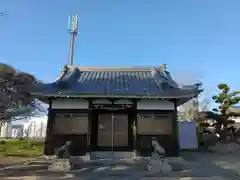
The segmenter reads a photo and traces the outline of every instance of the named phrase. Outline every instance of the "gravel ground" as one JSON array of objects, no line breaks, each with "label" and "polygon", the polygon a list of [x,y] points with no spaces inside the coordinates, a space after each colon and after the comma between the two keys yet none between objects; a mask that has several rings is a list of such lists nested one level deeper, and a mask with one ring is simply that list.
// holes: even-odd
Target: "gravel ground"
[{"label": "gravel ground", "polygon": [[222,154],[214,154],[195,152],[184,152],[182,155],[186,161],[172,163],[174,171],[169,174],[152,174],[147,171],[145,165],[140,164],[136,165],[94,165],[89,165],[81,169],[74,172],[69,173],[59,172],[51,172],[47,170],[32,170],[6,171],[0,173],[0,179],[3,180],[58,180],[62,179],[71,180],[79,180],[83,179],[90,180],[116,180],[120,179],[143,180],[157,179],[166,180],[218,180],[240,180],[240,176],[236,173],[240,171],[240,153]]},{"label": "gravel ground", "polygon": [[0,168],[2,168],[8,165],[15,164],[17,164],[25,162],[36,159],[37,158],[29,158],[23,157],[25,158],[13,156],[4,156],[4,155],[0,153]]}]

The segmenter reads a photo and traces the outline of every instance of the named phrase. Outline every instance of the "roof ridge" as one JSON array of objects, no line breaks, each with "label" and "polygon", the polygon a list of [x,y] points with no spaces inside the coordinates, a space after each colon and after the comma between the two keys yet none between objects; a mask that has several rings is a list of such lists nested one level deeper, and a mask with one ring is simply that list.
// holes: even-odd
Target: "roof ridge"
[{"label": "roof ridge", "polygon": [[128,66],[123,67],[119,66],[112,66],[106,67],[108,66],[101,66],[103,67],[99,66],[98,67],[94,66],[69,66],[70,69],[76,69],[76,68],[80,70],[87,71],[148,71],[154,68],[158,69],[161,67],[153,66],[130,66],[126,67]]}]

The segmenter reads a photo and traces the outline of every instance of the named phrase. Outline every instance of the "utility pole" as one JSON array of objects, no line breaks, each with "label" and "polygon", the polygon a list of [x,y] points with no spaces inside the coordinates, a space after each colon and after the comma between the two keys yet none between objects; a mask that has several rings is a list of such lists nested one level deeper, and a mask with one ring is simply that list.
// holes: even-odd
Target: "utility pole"
[{"label": "utility pole", "polygon": [[72,16],[69,16],[68,27],[68,31],[71,35],[70,47],[69,52],[69,61],[68,65],[71,65],[69,66],[73,65],[73,61],[74,49],[74,44],[75,36],[77,35],[78,31],[78,20],[77,13],[76,15],[71,17]]}]

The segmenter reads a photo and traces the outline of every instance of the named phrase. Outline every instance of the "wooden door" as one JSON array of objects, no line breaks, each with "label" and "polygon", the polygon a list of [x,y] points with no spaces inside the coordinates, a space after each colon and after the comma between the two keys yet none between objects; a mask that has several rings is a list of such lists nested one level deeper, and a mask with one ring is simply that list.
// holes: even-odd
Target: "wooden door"
[{"label": "wooden door", "polygon": [[112,115],[112,114],[105,113],[103,114],[99,114],[98,117],[98,134],[97,136],[98,140],[97,142],[99,147],[112,147],[113,143],[113,139],[112,135],[113,129],[113,125],[112,120],[113,122]]},{"label": "wooden door", "polygon": [[99,148],[114,149],[120,147],[127,147],[128,145],[128,127],[129,125],[128,120],[128,116],[127,114],[111,113],[103,113],[98,115],[98,127],[97,132],[98,130],[97,137],[97,144]]},{"label": "wooden door", "polygon": [[128,146],[128,116],[125,114],[115,114],[114,117],[114,126],[113,139],[114,147],[123,147]]}]

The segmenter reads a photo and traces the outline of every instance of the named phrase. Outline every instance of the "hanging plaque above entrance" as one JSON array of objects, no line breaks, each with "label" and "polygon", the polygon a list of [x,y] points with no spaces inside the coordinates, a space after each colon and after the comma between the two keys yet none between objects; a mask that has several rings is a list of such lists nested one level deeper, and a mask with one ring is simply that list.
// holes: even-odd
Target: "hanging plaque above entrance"
[{"label": "hanging plaque above entrance", "polygon": [[93,104],[93,108],[100,109],[128,109],[132,107],[132,104]]}]

